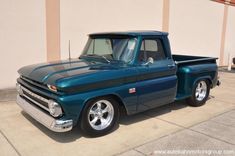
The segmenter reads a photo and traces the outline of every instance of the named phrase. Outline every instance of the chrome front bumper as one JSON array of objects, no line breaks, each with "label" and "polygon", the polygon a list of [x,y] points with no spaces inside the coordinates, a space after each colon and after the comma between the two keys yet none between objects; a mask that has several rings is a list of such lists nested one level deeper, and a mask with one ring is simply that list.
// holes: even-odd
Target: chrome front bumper
[{"label": "chrome front bumper", "polygon": [[36,120],[45,126],[49,129],[55,132],[63,132],[70,131],[72,129],[73,125],[73,120],[64,120],[56,119],[49,115],[44,112],[35,106],[34,106],[21,97],[22,96],[17,95],[17,104],[28,114]]}]

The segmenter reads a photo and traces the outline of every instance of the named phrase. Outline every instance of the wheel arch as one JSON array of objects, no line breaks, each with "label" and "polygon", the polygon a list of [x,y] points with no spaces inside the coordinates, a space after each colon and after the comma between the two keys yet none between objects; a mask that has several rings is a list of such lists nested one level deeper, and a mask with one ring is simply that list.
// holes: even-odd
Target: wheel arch
[{"label": "wheel arch", "polygon": [[[204,76],[202,77],[198,77],[198,78],[194,80],[192,87],[192,91],[190,92],[192,92],[190,97],[186,98],[187,103],[191,106],[192,106],[196,107],[201,106],[206,103],[206,101],[210,93],[210,89],[212,85],[212,81],[210,77],[208,76]],[[205,95],[205,98],[204,96],[202,100],[200,100],[196,99],[195,94],[196,89],[197,85],[198,82],[203,81],[201,80],[207,81],[206,84],[207,86],[211,86],[209,87],[208,87],[206,91],[207,91]]]},{"label": "wheel arch", "polygon": [[[118,107],[119,107],[120,114],[121,113],[125,115],[129,114],[128,113],[128,111],[124,103],[121,99],[117,94],[113,94],[113,93],[111,94],[107,94],[101,95],[90,97],[85,100],[84,101],[83,107],[81,111],[82,112],[83,112],[84,109],[87,103],[88,102],[92,100],[94,100],[98,98],[106,97],[110,97],[114,99],[119,105]],[[81,113],[80,113],[78,118],[78,122],[80,120],[81,116],[82,113]]]},{"label": "wheel arch", "polygon": [[202,76],[204,77],[199,77],[196,79],[194,81],[192,86],[195,86],[198,81],[203,80],[207,80],[209,83],[210,87],[214,86],[213,85],[212,78],[209,76]]}]

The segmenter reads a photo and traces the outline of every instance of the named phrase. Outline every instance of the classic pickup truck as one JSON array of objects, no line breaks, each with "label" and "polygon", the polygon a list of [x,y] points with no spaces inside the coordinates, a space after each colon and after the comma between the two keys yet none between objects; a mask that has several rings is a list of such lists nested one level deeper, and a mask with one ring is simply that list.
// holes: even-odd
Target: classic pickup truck
[{"label": "classic pickup truck", "polygon": [[210,89],[220,84],[218,77],[218,71],[216,62],[216,58],[196,56],[176,55],[172,55],[168,38],[168,33],[156,31],[136,31],[132,32],[120,32],[100,33],[90,34],[88,41],[82,53],[79,58],[65,60],[26,66],[21,68],[18,72],[20,76],[17,80],[16,88],[18,92],[17,99],[18,105],[28,114],[36,120],[51,130],[57,132],[63,132],[71,130],[77,124],[85,135],[94,136],[100,136],[109,133],[118,123],[120,112],[123,112],[129,115],[145,111],[149,109],[171,103],[177,100],[181,100],[186,99],[189,105],[194,106],[200,106],[205,103],[209,95]]}]

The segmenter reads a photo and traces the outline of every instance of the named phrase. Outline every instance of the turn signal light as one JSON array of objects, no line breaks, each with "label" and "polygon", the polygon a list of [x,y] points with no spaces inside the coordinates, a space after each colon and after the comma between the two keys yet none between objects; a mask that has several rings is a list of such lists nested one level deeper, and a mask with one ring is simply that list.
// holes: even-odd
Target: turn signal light
[{"label": "turn signal light", "polygon": [[55,86],[51,85],[47,85],[49,89],[55,92],[57,92],[57,88]]}]

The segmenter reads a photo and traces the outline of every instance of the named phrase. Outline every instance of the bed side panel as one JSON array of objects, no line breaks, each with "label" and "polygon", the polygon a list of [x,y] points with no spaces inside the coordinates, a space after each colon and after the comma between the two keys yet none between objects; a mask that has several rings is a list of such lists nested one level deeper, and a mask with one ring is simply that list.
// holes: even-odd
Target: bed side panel
[{"label": "bed side panel", "polygon": [[178,100],[186,98],[191,96],[192,94],[192,89],[197,80],[202,79],[207,79],[210,81],[211,85],[211,87],[214,87],[216,84],[217,80],[217,76],[218,72],[217,69],[217,65],[214,63],[206,63],[204,64],[196,64],[192,65],[180,66],[178,68],[177,74],[178,78],[178,82],[177,95],[176,100]]}]

